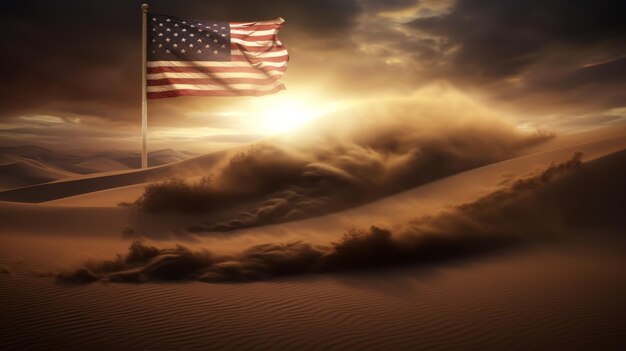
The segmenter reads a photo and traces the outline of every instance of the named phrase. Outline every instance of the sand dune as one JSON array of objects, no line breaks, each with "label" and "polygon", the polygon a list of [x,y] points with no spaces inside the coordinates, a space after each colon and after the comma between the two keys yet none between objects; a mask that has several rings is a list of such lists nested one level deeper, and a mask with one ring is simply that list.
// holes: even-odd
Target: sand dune
[{"label": "sand dune", "polygon": [[[15,191],[7,193],[4,200],[23,202],[41,202],[38,198],[31,195],[34,190],[44,193],[43,198],[51,198],[65,197],[73,193],[74,186],[68,186],[68,190],[57,190],[59,185],[52,185],[50,190],[45,187],[37,187],[32,190],[16,190],[19,188],[59,181],[80,181],[85,174],[89,177],[110,176],[110,172],[128,171],[133,168],[137,168],[140,160],[138,155],[129,157],[126,152],[110,152],[87,155],[69,155],[33,145],[0,148],[0,191],[11,189]],[[149,165],[158,166],[189,159],[190,155],[170,149],[149,152]],[[155,175],[151,174],[144,179],[151,179]],[[117,187],[116,182],[106,187]],[[11,195],[24,193],[23,197]],[[126,185],[122,179],[119,186]],[[104,184],[111,184],[104,180]],[[91,191],[87,187],[86,192]]]},{"label": "sand dune", "polygon": [[[141,189],[147,178],[126,180],[144,172],[120,172],[108,174],[111,184],[137,180],[139,185],[82,194],[84,204],[100,201],[103,207],[71,207],[72,201],[43,204],[0,203],[0,315],[0,330],[6,331],[0,341],[0,348],[67,348],[308,349],[312,350],[349,349],[617,349],[626,343],[622,297],[626,292],[626,266],[623,210],[626,197],[622,183],[626,173],[626,140],[620,135],[606,138],[577,139],[554,147],[465,171],[356,207],[316,218],[226,232],[186,232],[190,226],[220,219],[217,215],[150,214],[114,205],[131,189]],[[229,256],[232,262],[219,267],[233,281],[242,257],[265,267],[285,261],[293,269],[294,251],[280,251],[281,243],[331,247],[352,227],[368,232],[370,225],[391,230],[394,246],[411,230],[449,238],[423,251],[430,259],[401,261],[387,245],[355,245],[358,261],[342,261],[339,269],[306,271],[304,275],[286,276],[261,268],[263,281],[234,284],[211,284],[193,281],[196,261],[171,259],[184,252],[174,250],[182,243],[190,252],[214,261],[217,256]],[[126,270],[105,272],[130,277],[138,267],[144,269],[146,284],[68,284],[57,281],[54,274],[75,271],[86,263],[96,264],[125,258],[128,246],[140,234],[146,247],[170,248],[157,253],[159,261],[148,260]],[[157,177],[180,172],[190,178],[211,169],[224,157],[223,153],[154,168]],[[557,164],[570,158],[577,150],[584,153],[582,166],[565,168]],[[480,233],[516,239],[490,247],[491,241],[481,241]],[[182,279],[186,282],[164,283],[162,279]],[[379,260],[390,257],[394,256],[393,266]],[[98,183],[103,177],[80,178]],[[487,248],[464,255],[468,248]]]},{"label": "sand dune", "polygon": [[13,162],[4,164],[0,164],[0,190],[16,188],[28,186],[34,184],[45,183],[70,177],[75,175],[74,173],[66,172],[54,169],[48,168],[35,161],[23,160]]}]

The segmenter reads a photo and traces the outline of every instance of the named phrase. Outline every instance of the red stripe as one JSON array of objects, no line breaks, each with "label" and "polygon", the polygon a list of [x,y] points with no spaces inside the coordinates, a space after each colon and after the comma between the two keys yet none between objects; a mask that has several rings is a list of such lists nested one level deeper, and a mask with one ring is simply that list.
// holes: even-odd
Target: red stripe
[{"label": "red stripe", "polygon": [[242,55],[232,55],[231,57],[231,61],[245,61],[253,63],[262,62],[284,62],[288,61],[289,56],[286,54],[286,55],[275,57],[266,57],[258,58],[250,57]]},{"label": "red stripe", "polygon": [[286,66],[280,67],[275,67],[269,66],[257,68],[251,67],[205,67],[199,66],[189,67],[167,66],[161,66],[157,67],[147,67],[147,74],[158,73],[203,73],[226,72],[255,73],[263,73],[273,71],[279,71],[283,72],[286,71]]},{"label": "red stripe", "polygon": [[286,88],[282,84],[269,91],[243,90],[176,90],[160,92],[147,92],[147,98],[150,99],[168,98],[183,96],[261,96],[275,93]]},{"label": "red stripe", "polygon": [[231,32],[232,30],[251,31],[272,30],[278,30],[282,28],[283,24],[259,24],[255,25],[250,25],[230,26]]},{"label": "red stripe", "polygon": [[242,44],[236,43],[231,43],[231,50],[233,49],[242,51],[255,52],[269,52],[285,50],[285,48],[283,45],[261,46],[247,46]]},{"label": "red stripe", "polygon": [[147,80],[147,86],[154,86],[174,84],[203,84],[220,85],[237,84],[246,83],[262,85],[269,84],[274,82],[281,77],[274,77],[272,78],[256,78],[223,78],[219,79],[207,78],[174,78],[152,79]]},{"label": "red stripe", "polygon": [[276,38],[277,40],[277,34],[263,35],[254,36],[245,34],[237,34],[231,33],[231,38],[236,39],[251,41],[273,40]]}]

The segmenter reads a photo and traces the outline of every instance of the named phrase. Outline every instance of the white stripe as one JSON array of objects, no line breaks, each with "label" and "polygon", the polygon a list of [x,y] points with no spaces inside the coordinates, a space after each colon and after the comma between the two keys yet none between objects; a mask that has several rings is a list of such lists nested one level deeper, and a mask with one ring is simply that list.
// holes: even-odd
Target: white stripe
[{"label": "white stripe", "polygon": [[221,90],[227,91],[234,90],[245,90],[268,91],[273,89],[282,84],[283,83],[278,82],[274,82],[270,84],[239,84],[217,85],[195,84],[176,84],[153,86],[147,86],[147,92],[160,92],[176,90],[212,90],[210,91]]},{"label": "white stripe", "polygon": [[231,28],[244,27],[252,25],[269,25],[274,24],[278,25],[283,23],[285,22],[283,18],[279,17],[273,20],[256,22],[238,23],[229,23],[229,24]]},{"label": "white stripe", "polygon": [[287,56],[288,54],[287,50],[284,49],[279,51],[267,52],[255,52],[245,51],[243,52],[237,49],[233,49],[231,52],[231,55],[244,55],[248,57],[259,58],[265,58],[276,57]]},{"label": "white stripe", "polygon": [[251,67],[260,68],[264,67],[281,68],[287,66],[287,62],[265,62],[251,63],[243,61],[223,62],[225,61],[147,61],[147,67],[247,67],[247,68]]},{"label": "white stripe", "polygon": [[[161,73],[147,74],[147,79],[150,80],[172,78],[184,78],[193,79],[198,78],[202,79],[213,78],[258,78],[263,79],[268,78],[268,74],[258,73],[232,72],[223,72],[201,73],[189,73],[167,72]],[[283,72],[275,72],[269,75],[278,76],[283,74]]]},{"label": "white stripe", "polygon": [[233,43],[242,45],[250,47],[270,47],[274,46],[278,43],[280,45],[278,41],[267,40],[263,41],[256,41],[252,40],[250,41],[241,39],[233,38],[231,40],[232,44]]},{"label": "white stripe", "polygon": [[250,37],[267,35],[271,35],[275,34],[279,31],[275,29],[265,30],[247,30],[231,29],[231,34],[238,34],[245,35]]}]

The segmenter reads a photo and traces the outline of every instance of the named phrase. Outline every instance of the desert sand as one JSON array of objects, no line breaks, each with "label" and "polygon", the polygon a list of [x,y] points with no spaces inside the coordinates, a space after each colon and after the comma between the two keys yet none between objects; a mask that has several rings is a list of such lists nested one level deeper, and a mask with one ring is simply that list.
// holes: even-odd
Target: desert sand
[{"label": "desert sand", "polygon": [[[33,182],[0,193],[0,349],[273,349],[322,350],[477,349],[619,349],[626,344],[626,251],[624,209],[626,205],[626,129],[611,129],[558,137],[421,179],[406,186],[310,217],[259,217],[265,207],[257,207],[255,221],[236,227],[241,214],[258,205],[256,197],[212,213],[147,213],[136,207],[117,206],[137,199],[149,183],[175,175],[191,181],[222,166],[245,147],[177,161],[146,170],[122,170],[71,176],[41,165],[16,163],[2,166]],[[130,245],[139,238],[144,251],[126,256]],[[362,234],[354,239],[341,237],[352,229]],[[582,165],[574,156],[582,151]]]}]

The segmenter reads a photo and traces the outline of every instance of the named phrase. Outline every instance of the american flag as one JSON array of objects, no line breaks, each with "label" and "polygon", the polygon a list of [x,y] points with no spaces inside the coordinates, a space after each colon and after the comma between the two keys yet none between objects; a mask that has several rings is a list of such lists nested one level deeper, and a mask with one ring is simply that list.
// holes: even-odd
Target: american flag
[{"label": "american flag", "polygon": [[285,72],[289,56],[287,50],[278,38],[278,32],[285,22],[282,18],[260,22],[226,22],[203,20],[191,20],[156,14],[148,14],[147,81],[147,98],[152,99],[190,95],[195,96],[258,96],[275,93],[286,88],[278,80]]}]

